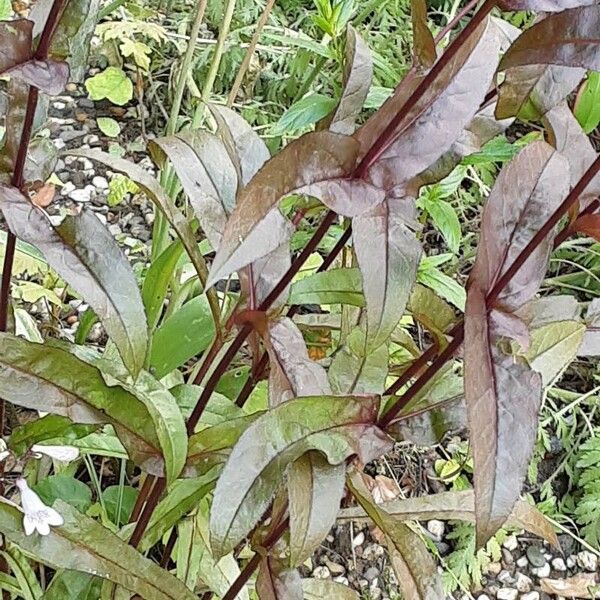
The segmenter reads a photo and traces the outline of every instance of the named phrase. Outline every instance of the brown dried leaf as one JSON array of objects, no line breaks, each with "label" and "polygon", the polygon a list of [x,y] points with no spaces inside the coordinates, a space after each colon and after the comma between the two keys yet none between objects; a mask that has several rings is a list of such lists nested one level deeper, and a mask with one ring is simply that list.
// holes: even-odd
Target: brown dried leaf
[{"label": "brown dried leaf", "polygon": [[370,88],[373,74],[373,65],[370,50],[365,42],[352,26],[348,25],[347,29],[344,68],[344,85],[341,99],[330,120],[329,130],[335,133],[350,135],[354,132],[356,119],[361,110]]},{"label": "brown dried leaf", "polygon": [[550,64],[584,68],[592,70],[600,70],[600,39],[597,34],[600,29],[600,5],[595,5],[574,8],[550,15],[527,30],[520,36],[502,58],[499,69],[502,70],[523,65],[540,64]]},{"label": "brown dried leaf", "polygon": [[226,224],[222,242],[213,261],[208,286],[262,257],[283,243],[281,228],[277,223],[282,217],[277,208],[279,199],[306,186],[349,175],[355,164],[359,146],[353,138],[322,131],[307,134],[287,146],[278,154],[267,162],[242,191],[235,209]]},{"label": "brown dried leaf", "polygon": [[597,576],[593,573],[581,573],[577,575],[563,579],[556,579],[544,578],[540,580],[540,587],[543,592],[561,597],[589,599],[594,599],[598,597],[599,585],[600,581],[597,581]]},{"label": "brown dried leaf", "polygon": [[45,208],[50,205],[53,200],[55,196],[55,186],[52,184],[44,184],[34,195],[32,199],[32,204],[40,208]]},{"label": "brown dried leaf", "polygon": [[375,349],[387,339],[395,328],[403,314],[413,285],[422,251],[421,245],[417,240],[413,230],[417,227],[414,217],[414,202],[412,198],[395,199],[390,198],[371,211],[353,219],[353,242],[363,281],[363,289],[367,306],[367,344],[369,349]]},{"label": "brown dried leaf", "polygon": [[434,64],[437,58],[435,41],[428,25],[427,10],[427,5],[425,0],[411,0],[411,13],[413,32],[414,55],[416,64],[421,67],[428,68]]}]

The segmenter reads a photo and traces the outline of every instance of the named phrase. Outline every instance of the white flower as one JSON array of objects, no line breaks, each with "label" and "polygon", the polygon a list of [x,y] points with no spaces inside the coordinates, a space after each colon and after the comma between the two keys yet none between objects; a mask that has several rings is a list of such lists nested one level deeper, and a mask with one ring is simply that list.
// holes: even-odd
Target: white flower
[{"label": "white flower", "polygon": [[42,535],[48,535],[50,532],[50,525],[55,526],[59,526],[63,525],[64,521],[61,515],[54,509],[46,505],[34,491],[29,488],[26,480],[20,478],[15,482],[21,493],[21,502],[24,514],[23,520],[23,524],[26,535],[31,535],[36,529]]},{"label": "white flower", "polygon": [[0,439],[0,462],[4,461],[10,454],[10,452],[7,448],[6,442],[1,438]]},{"label": "white flower", "polygon": [[40,445],[36,444],[31,447],[32,452],[44,454],[54,459],[65,462],[71,462],[79,457],[79,449],[72,446]]}]

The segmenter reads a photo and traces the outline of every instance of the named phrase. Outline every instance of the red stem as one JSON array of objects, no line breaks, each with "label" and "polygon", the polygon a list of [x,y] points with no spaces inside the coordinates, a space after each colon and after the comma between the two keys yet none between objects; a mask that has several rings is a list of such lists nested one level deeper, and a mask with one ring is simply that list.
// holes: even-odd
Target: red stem
[{"label": "red stem", "polygon": [[369,168],[388,147],[397,135],[397,129],[413,107],[424,95],[443,69],[458,51],[463,44],[495,6],[497,0],[486,0],[482,6],[465,27],[448,46],[444,53],[422,80],[407,102],[402,107],[390,122],[382,134],[367,152],[354,173],[355,178],[362,178]]},{"label": "red stem", "polygon": [[454,16],[452,20],[448,22],[440,32],[435,36],[434,41],[436,45],[440,43],[443,39],[460,21],[463,18],[478,4],[479,0],[470,0],[470,2]]}]

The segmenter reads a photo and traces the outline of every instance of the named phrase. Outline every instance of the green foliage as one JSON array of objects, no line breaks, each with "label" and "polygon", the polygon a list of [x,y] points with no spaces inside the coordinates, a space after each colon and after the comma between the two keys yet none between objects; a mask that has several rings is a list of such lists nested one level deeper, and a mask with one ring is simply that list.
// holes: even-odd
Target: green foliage
[{"label": "green foliage", "polygon": [[600,72],[596,71],[590,71],[578,95],[574,109],[574,113],[584,132],[588,134],[597,128],[600,121]]},{"label": "green foliage", "polygon": [[579,472],[577,482],[582,496],[577,499],[574,514],[578,523],[581,527],[581,533],[587,542],[595,547],[600,547],[600,430],[595,430],[593,435],[581,445],[577,454],[575,465]]},{"label": "green foliage", "polygon": [[116,137],[121,133],[121,128],[119,124],[115,119],[108,117],[98,117],[97,122],[99,129],[106,135],[110,137]]},{"label": "green foliage", "polygon": [[133,84],[125,72],[121,69],[112,66],[85,81],[85,85],[91,99],[97,101],[105,98],[118,105],[126,105],[133,97]]},{"label": "green foliage", "polygon": [[111,179],[109,183],[109,192],[107,198],[107,203],[112,207],[118,205],[124,201],[128,194],[134,194],[139,191],[139,187],[130,179],[124,175],[117,173]]}]

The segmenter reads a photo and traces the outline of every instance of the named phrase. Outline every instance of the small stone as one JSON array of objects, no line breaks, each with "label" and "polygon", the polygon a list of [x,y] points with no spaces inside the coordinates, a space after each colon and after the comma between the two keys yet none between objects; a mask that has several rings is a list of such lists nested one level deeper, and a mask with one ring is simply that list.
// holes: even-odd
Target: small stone
[{"label": "small stone", "polygon": [[353,538],[352,542],[352,546],[356,548],[357,547],[363,544],[365,540],[365,534],[361,531]]},{"label": "small stone", "polygon": [[524,555],[517,559],[516,564],[519,568],[524,568],[528,566],[528,562],[529,562],[526,556]]},{"label": "small stone", "polygon": [[567,570],[567,566],[564,561],[562,557],[557,557],[552,560],[551,565],[552,563],[552,569],[556,571],[563,572]]},{"label": "small stone", "polygon": [[78,161],[81,166],[83,170],[89,171],[93,171],[94,167],[93,163],[88,159],[86,158],[79,158]]},{"label": "small stone", "polygon": [[514,563],[514,557],[513,557],[511,552],[505,548],[502,548],[502,557],[504,562],[506,566],[512,566]]},{"label": "small stone", "polygon": [[94,134],[89,134],[84,136],[83,141],[84,143],[90,145],[88,146],[92,146],[100,144],[100,139],[98,135]]},{"label": "small stone", "polygon": [[539,567],[535,567],[531,569],[531,572],[535,575],[540,579],[549,577],[551,572],[551,567],[549,563],[545,563],[543,566]]},{"label": "small stone", "polygon": [[427,529],[435,539],[435,540],[439,541],[443,538],[445,530],[445,525],[442,521],[436,520],[431,520],[427,522]]},{"label": "small stone", "polygon": [[102,339],[104,331],[101,323],[95,323],[91,328],[88,336],[88,340],[93,343],[99,342]]},{"label": "small stone", "polygon": [[488,574],[495,576],[499,575],[499,574],[502,570],[502,566],[500,562],[492,562],[488,564],[486,569]]},{"label": "small stone", "polygon": [[524,594],[521,596],[521,600],[539,600],[540,598],[539,592],[535,591],[531,591],[531,592]]},{"label": "small stone", "polygon": [[337,583],[348,586],[349,585],[349,581],[346,577],[342,576],[337,576],[339,577],[335,577],[333,580]]},{"label": "small stone", "polygon": [[566,563],[568,568],[571,569],[575,568],[575,567],[577,563],[575,554],[567,558]]},{"label": "small stone", "polygon": [[92,180],[92,185],[97,189],[103,190],[109,188],[109,184],[106,178],[101,176],[94,176]]},{"label": "small stone", "polygon": [[502,588],[498,590],[498,591],[496,596],[498,600],[516,600],[518,597],[518,590],[513,588]]},{"label": "small stone", "polygon": [[589,572],[595,572],[598,567],[598,557],[590,551],[582,551],[577,554],[577,564],[583,569]]},{"label": "small stone", "polygon": [[363,555],[363,559],[368,562],[372,562],[383,556],[385,553],[385,549],[381,546],[377,544],[369,544],[364,548]]},{"label": "small stone", "polygon": [[486,594],[482,594],[477,597],[477,600],[490,600],[489,596]]},{"label": "small stone", "polygon": [[71,182],[69,181],[65,183],[61,189],[61,194],[65,196],[69,196],[70,193],[75,190],[75,185]]},{"label": "small stone", "polygon": [[111,234],[114,236],[120,235],[122,232],[121,228],[118,223],[112,223],[108,228]]},{"label": "small stone", "polygon": [[374,581],[379,575],[379,571],[377,568],[373,567],[369,567],[365,572],[364,574],[364,578],[368,580],[370,582]]},{"label": "small stone", "polygon": [[333,562],[328,559],[325,559],[325,563],[331,573],[335,576],[343,574],[345,570],[344,566],[341,565]]},{"label": "small stone", "polygon": [[511,552],[516,550],[518,547],[518,541],[516,536],[515,535],[511,535],[503,542],[502,546]]},{"label": "small stone", "polygon": [[533,586],[533,582],[529,577],[522,573],[516,573],[516,587],[519,592],[524,593],[530,592]]},{"label": "small stone", "polygon": [[546,560],[542,551],[538,546],[529,546],[526,551],[527,557],[531,565],[535,567],[541,567],[546,564]]},{"label": "small stone", "polygon": [[381,590],[377,585],[377,581],[375,580],[372,584],[369,589],[369,595],[371,600],[381,600],[382,596],[382,592]]},{"label": "small stone", "polygon": [[55,138],[57,139],[52,140],[52,142],[56,149],[60,150],[66,147],[66,145],[65,141],[60,138]]},{"label": "small stone", "polygon": [[313,573],[313,577],[314,577],[318,579],[326,579],[330,578],[330,573],[329,569],[325,566],[319,566],[314,569]]},{"label": "small stone", "polygon": [[503,570],[498,574],[497,578],[499,582],[505,585],[510,585],[512,584],[516,581],[508,570]]},{"label": "small stone", "polygon": [[92,196],[95,192],[95,187],[88,185],[81,189],[76,189],[72,191],[69,195],[71,199],[77,202],[89,202]]},{"label": "small stone", "polygon": [[58,110],[63,110],[66,108],[66,104],[64,102],[56,101],[52,103],[53,107],[54,108]]},{"label": "small stone", "polygon": [[155,220],[155,214],[152,212],[150,212],[145,215],[144,219],[147,225],[153,225],[153,224]]},{"label": "small stone", "polygon": [[75,116],[76,120],[82,123],[86,121],[88,119],[88,115],[86,112],[82,111],[77,111],[75,114]]},{"label": "small stone", "polygon": [[77,84],[71,82],[67,84],[65,89],[70,93],[78,92],[77,91]]},{"label": "small stone", "polygon": [[71,316],[67,317],[66,322],[70,325],[74,325],[78,320],[78,316],[76,315],[69,315]]}]

